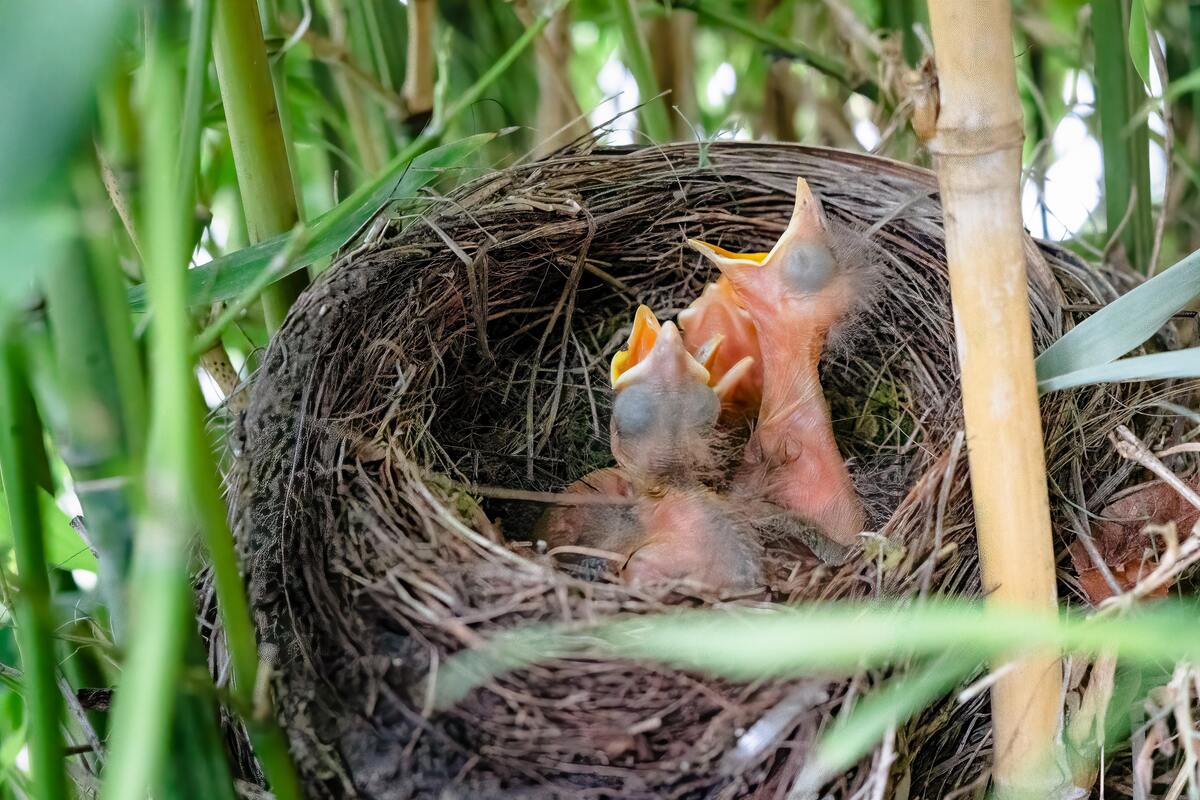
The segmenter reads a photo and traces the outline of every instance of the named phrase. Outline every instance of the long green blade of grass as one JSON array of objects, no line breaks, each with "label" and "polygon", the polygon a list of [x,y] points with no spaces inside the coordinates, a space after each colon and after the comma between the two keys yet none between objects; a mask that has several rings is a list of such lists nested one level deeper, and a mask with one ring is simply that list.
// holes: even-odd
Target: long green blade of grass
[{"label": "long green blade of grass", "polygon": [[[313,221],[307,230],[307,243],[281,268],[296,271],[336,252],[358,233],[381,208],[394,201],[414,201],[420,190],[497,136],[489,133],[476,135],[435,148],[407,162],[395,162],[383,173],[362,186],[343,202]],[[255,289],[274,260],[287,246],[293,235],[289,232],[218,258],[202,266],[187,271],[187,289],[188,305],[194,307],[220,301],[234,300]],[[146,288],[138,285],[129,292],[131,308],[139,311],[146,310]]]},{"label": "long green blade of grass", "polygon": [[67,798],[62,732],[62,701],[57,682],[57,660],[54,648],[51,600],[36,477],[39,471],[38,460],[45,461],[39,422],[27,411],[32,408],[32,398],[19,343],[7,335],[0,345],[0,467],[18,567],[19,592],[15,600],[23,673],[23,689],[28,723],[31,785],[34,797]]},{"label": "long green blade of grass", "polygon": [[1094,384],[1200,377],[1200,346],[1186,349],[1122,359],[1064,374],[1038,383],[1039,393],[1045,393]]},{"label": "long green blade of grass", "polygon": [[1058,618],[1019,609],[985,608],[976,602],[945,602],[911,606],[847,603],[746,610],[700,610],[652,616],[625,617],[590,627],[531,626],[499,635],[484,648],[458,653],[439,670],[434,693],[438,707],[450,707],[472,690],[505,673],[539,661],[563,657],[643,659],[741,680],[848,671],[879,666],[901,659],[934,657],[952,649],[980,664],[1033,651],[1056,649],[1089,653],[1108,651],[1136,663],[1152,664],[1160,660],[1193,660],[1200,655],[1200,619],[1193,605],[1162,603],[1130,615],[1089,618],[1067,615]]},{"label": "long green blade of grass", "polygon": [[1060,338],[1038,356],[1035,363],[1039,383],[1048,383],[1068,374],[1106,364],[1144,343],[1174,315],[1200,295],[1200,251],[1196,251],[1094,313]]}]

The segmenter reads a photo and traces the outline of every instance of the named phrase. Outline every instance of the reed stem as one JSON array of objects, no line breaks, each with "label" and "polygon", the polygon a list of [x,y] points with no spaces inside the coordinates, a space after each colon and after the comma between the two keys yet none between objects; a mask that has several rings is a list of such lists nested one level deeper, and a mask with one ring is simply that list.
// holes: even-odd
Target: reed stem
[{"label": "reed stem", "polygon": [[1154,232],[1149,187],[1149,144],[1147,123],[1136,115],[1146,100],[1144,86],[1135,69],[1128,50],[1128,7],[1125,0],[1092,0],[1092,11],[1096,88],[1104,171],[1104,191],[1108,241],[1119,238],[1131,266],[1140,271],[1146,271],[1153,245]]},{"label": "reed stem", "polygon": [[[981,0],[967,5],[956,0],[932,0],[929,5],[941,97],[935,137],[929,144],[936,161],[945,216],[946,244],[958,343],[969,460],[984,591],[989,603],[996,608],[1015,606],[1056,614],[1055,562],[1051,534],[1042,435],[1033,359],[1020,198],[1023,116],[1017,88],[1010,6],[1008,0]],[[994,781],[1002,798],[1033,790],[1032,796],[1051,796],[1047,766],[1054,753],[1060,715],[1061,669],[1056,655],[1030,656],[997,679],[992,691]]]},{"label": "reed stem", "polygon": [[[246,0],[215,0],[213,51],[249,237],[255,243],[291,229],[299,219],[298,207],[257,5]],[[263,307],[268,329],[273,332],[279,328],[292,304],[307,285],[305,272],[297,271],[283,278],[263,293]]]},{"label": "reed stem", "polygon": [[146,176],[143,217],[146,284],[154,314],[150,361],[152,372],[152,418],[145,473],[146,508],[140,525],[131,584],[133,615],[126,657],[112,712],[112,737],[101,797],[105,800],[131,800],[145,796],[159,781],[175,713],[192,616],[189,554],[193,515],[189,510],[187,475],[179,462],[189,454],[189,431],[195,388],[187,351],[191,324],[182,302],[189,237],[186,233],[180,199],[191,196],[191,189],[177,184],[179,86],[171,56],[169,34],[179,7],[171,0],[156,0],[148,10],[146,129],[143,172]]},{"label": "reed stem", "polygon": [[18,574],[18,589],[14,602],[21,656],[28,737],[31,788],[33,797],[62,798],[68,797],[61,726],[62,700],[57,681],[57,661],[54,645],[50,589],[37,493],[37,477],[45,460],[40,427],[34,408],[20,345],[8,331],[0,345],[0,476],[8,505]]}]

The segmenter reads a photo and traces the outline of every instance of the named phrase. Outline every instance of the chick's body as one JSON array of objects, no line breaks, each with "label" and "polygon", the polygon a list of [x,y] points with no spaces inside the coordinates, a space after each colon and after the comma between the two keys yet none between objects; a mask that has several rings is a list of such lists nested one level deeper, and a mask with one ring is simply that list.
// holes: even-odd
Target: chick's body
[{"label": "chick's body", "polygon": [[693,239],[692,245],[715,263],[727,279],[756,328],[763,373],[763,394],[757,425],[748,444],[738,482],[760,492],[764,498],[816,525],[825,535],[842,546],[852,544],[865,525],[865,514],[835,441],[828,407],[820,384],[818,366],[830,328],[846,315],[853,301],[853,282],[833,257],[819,205],[803,179],[798,180],[796,207],[789,227],[768,254],[737,254]]}]

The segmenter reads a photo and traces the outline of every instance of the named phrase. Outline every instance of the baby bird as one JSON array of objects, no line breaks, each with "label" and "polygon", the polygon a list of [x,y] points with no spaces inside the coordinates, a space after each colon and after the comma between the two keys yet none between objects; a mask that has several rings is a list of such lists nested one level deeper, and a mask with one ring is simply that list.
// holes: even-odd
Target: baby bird
[{"label": "baby bird", "polygon": [[651,310],[643,304],[637,311],[627,348],[614,356],[610,374],[614,390],[614,400],[610,424],[611,449],[618,465],[625,470],[639,489],[648,490],[674,483],[687,483],[715,469],[716,459],[712,446],[720,410],[720,399],[709,383],[710,376],[707,368],[688,352],[674,323],[669,321],[661,325]]},{"label": "baby bird", "polygon": [[722,409],[727,414],[746,417],[757,413],[762,399],[763,374],[760,348],[756,329],[748,312],[738,304],[738,298],[728,278],[721,276],[716,282],[707,284],[700,297],[677,316],[686,348],[701,361],[709,360],[710,381],[723,400]]},{"label": "baby bird", "polygon": [[818,365],[830,328],[847,313],[853,300],[853,282],[833,257],[821,208],[804,179],[798,179],[794,212],[785,232],[769,253],[738,254],[698,240],[688,242],[718,267],[756,328],[763,375],[762,398],[758,421],[747,447],[739,482],[812,524],[840,546],[853,544],[866,523],[864,510],[834,439],[829,411],[819,380]]},{"label": "baby bird", "polygon": [[618,557],[623,580],[635,585],[679,580],[712,590],[738,591],[752,588],[761,581],[760,551],[748,523],[730,503],[705,486],[704,479],[718,468],[715,438],[722,400],[709,384],[709,370],[688,352],[674,323],[660,324],[648,307],[639,307],[627,348],[614,356],[611,372],[615,395],[610,428],[612,451],[618,467],[597,471],[566,490],[600,492],[633,500],[622,508],[585,506],[549,509],[539,527],[551,548],[608,552]]}]

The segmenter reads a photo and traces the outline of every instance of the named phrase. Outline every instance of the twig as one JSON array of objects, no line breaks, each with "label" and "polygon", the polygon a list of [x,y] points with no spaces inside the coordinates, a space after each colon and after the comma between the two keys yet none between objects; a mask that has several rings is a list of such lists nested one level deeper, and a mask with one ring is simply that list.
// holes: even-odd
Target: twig
[{"label": "twig", "polygon": [[1077,537],[1085,549],[1089,557],[1115,596],[1125,591],[1113,574],[1110,568],[1097,547],[1091,533],[1088,511],[1084,496],[1081,472],[1077,461],[1072,467],[1072,477],[1073,485],[1080,507],[1080,516],[1071,516],[1075,524]]},{"label": "twig", "polygon": [[560,506],[631,506],[636,502],[632,497],[595,493],[590,494],[576,493],[553,493],[484,485],[470,485],[464,488],[471,494],[493,499],[525,501]]},{"label": "twig", "polygon": [[1141,464],[1173,488],[1194,507],[1200,510],[1200,495],[1173,472],[1137,437],[1124,424],[1115,428],[1114,443],[1118,453],[1123,457]]}]

